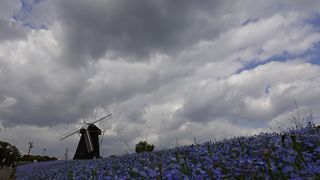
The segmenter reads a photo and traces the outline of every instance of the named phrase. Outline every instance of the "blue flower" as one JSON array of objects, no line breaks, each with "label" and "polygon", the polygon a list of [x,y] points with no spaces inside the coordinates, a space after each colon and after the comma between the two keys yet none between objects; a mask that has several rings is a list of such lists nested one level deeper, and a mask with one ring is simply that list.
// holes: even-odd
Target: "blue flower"
[{"label": "blue flower", "polygon": [[[221,178],[232,179],[240,176],[249,179],[270,177],[270,173],[278,177],[279,175],[297,179],[301,179],[300,176],[306,179],[313,179],[320,174],[320,161],[319,156],[320,148],[317,143],[320,136],[317,132],[309,129],[302,129],[288,132],[288,134],[294,134],[296,139],[300,143],[299,147],[294,149],[292,143],[291,138],[287,138],[285,148],[281,144],[281,135],[274,133],[263,133],[250,137],[241,137],[226,139],[216,142],[207,142],[193,147],[187,146],[183,146],[172,149],[157,151],[150,153],[132,154],[120,156],[113,158],[90,160],[39,162],[17,167],[16,175],[18,180],[39,179],[67,179],[71,177],[75,179],[88,179],[92,178],[103,179],[125,179],[138,178],[155,179],[161,175],[163,179],[223,179]],[[263,152],[267,153],[269,156],[263,156]],[[304,162],[300,161],[302,156]]]}]

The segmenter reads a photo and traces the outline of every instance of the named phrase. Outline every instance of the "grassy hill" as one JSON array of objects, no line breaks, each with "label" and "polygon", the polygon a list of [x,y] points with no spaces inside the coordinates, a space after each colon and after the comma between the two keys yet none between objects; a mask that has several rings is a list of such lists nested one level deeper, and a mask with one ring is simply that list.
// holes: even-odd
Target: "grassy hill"
[{"label": "grassy hill", "polygon": [[121,178],[136,179],[182,179],[188,177],[192,179],[264,179],[287,179],[291,178],[320,179],[320,128],[310,126],[310,127],[279,133],[262,133],[258,135],[247,137],[237,137],[216,142],[209,142],[187,146],[183,146],[171,149],[152,152],[126,155],[110,158],[91,160],[82,160],[54,161],[35,163],[17,167],[16,175],[18,179],[117,179]]}]

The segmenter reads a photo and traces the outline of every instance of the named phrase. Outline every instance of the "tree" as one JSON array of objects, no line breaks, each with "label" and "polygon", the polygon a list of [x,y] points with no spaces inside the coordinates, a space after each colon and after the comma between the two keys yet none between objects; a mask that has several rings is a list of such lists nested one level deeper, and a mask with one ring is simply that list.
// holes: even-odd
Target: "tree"
[{"label": "tree", "polygon": [[8,166],[15,165],[13,164],[17,163],[18,159],[21,155],[17,148],[9,143],[8,142],[4,142],[0,141],[0,166],[3,167],[3,165]]},{"label": "tree", "polygon": [[137,153],[146,152],[150,152],[154,150],[154,145],[150,144],[149,144],[145,141],[140,141],[139,143],[135,145],[135,150]]}]

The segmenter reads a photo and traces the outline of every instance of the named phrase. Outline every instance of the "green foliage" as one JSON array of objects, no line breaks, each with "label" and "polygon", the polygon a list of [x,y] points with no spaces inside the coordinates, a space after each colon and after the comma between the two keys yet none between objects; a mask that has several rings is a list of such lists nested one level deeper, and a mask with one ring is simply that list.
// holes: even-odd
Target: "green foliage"
[{"label": "green foliage", "polygon": [[68,176],[68,180],[73,180],[73,171],[70,169],[69,169],[67,174]]},{"label": "green foliage", "polygon": [[7,166],[14,165],[18,160],[18,159],[21,155],[21,154],[16,147],[7,142],[4,142],[0,141],[0,160],[1,168],[3,165]]},{"label": "green foliage", "polygon": [[145,141],[140,141],[139,143],[135,145],[135,150],[137,153],[146,152],[150,152],[154,150],[154,145],[150,144],[149,144]]},{"label": "green foliage", "polygon": [[57,158],[53,157],[46,156],[34,155],[26,155],[22,156],[20,159],[19,157],[19,161],[32,161],[36,160],[38,162],[46,161],[57,160]]}]

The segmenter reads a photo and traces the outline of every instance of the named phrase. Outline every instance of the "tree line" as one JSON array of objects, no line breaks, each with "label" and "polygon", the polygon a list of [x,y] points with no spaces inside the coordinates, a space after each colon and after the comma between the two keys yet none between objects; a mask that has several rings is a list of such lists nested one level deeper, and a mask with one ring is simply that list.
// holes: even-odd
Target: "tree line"
[{"label": "tree line", "polygon": [[5,166],[10,167],[15,166],[21,163],[26,162],[32,162],[36,161],[38,162],[45,161],[56,160],[58,159],[54,157],[35,155],[22,155],[16,147],[7,142],[0,141],[0,167],[2,168]]}]

